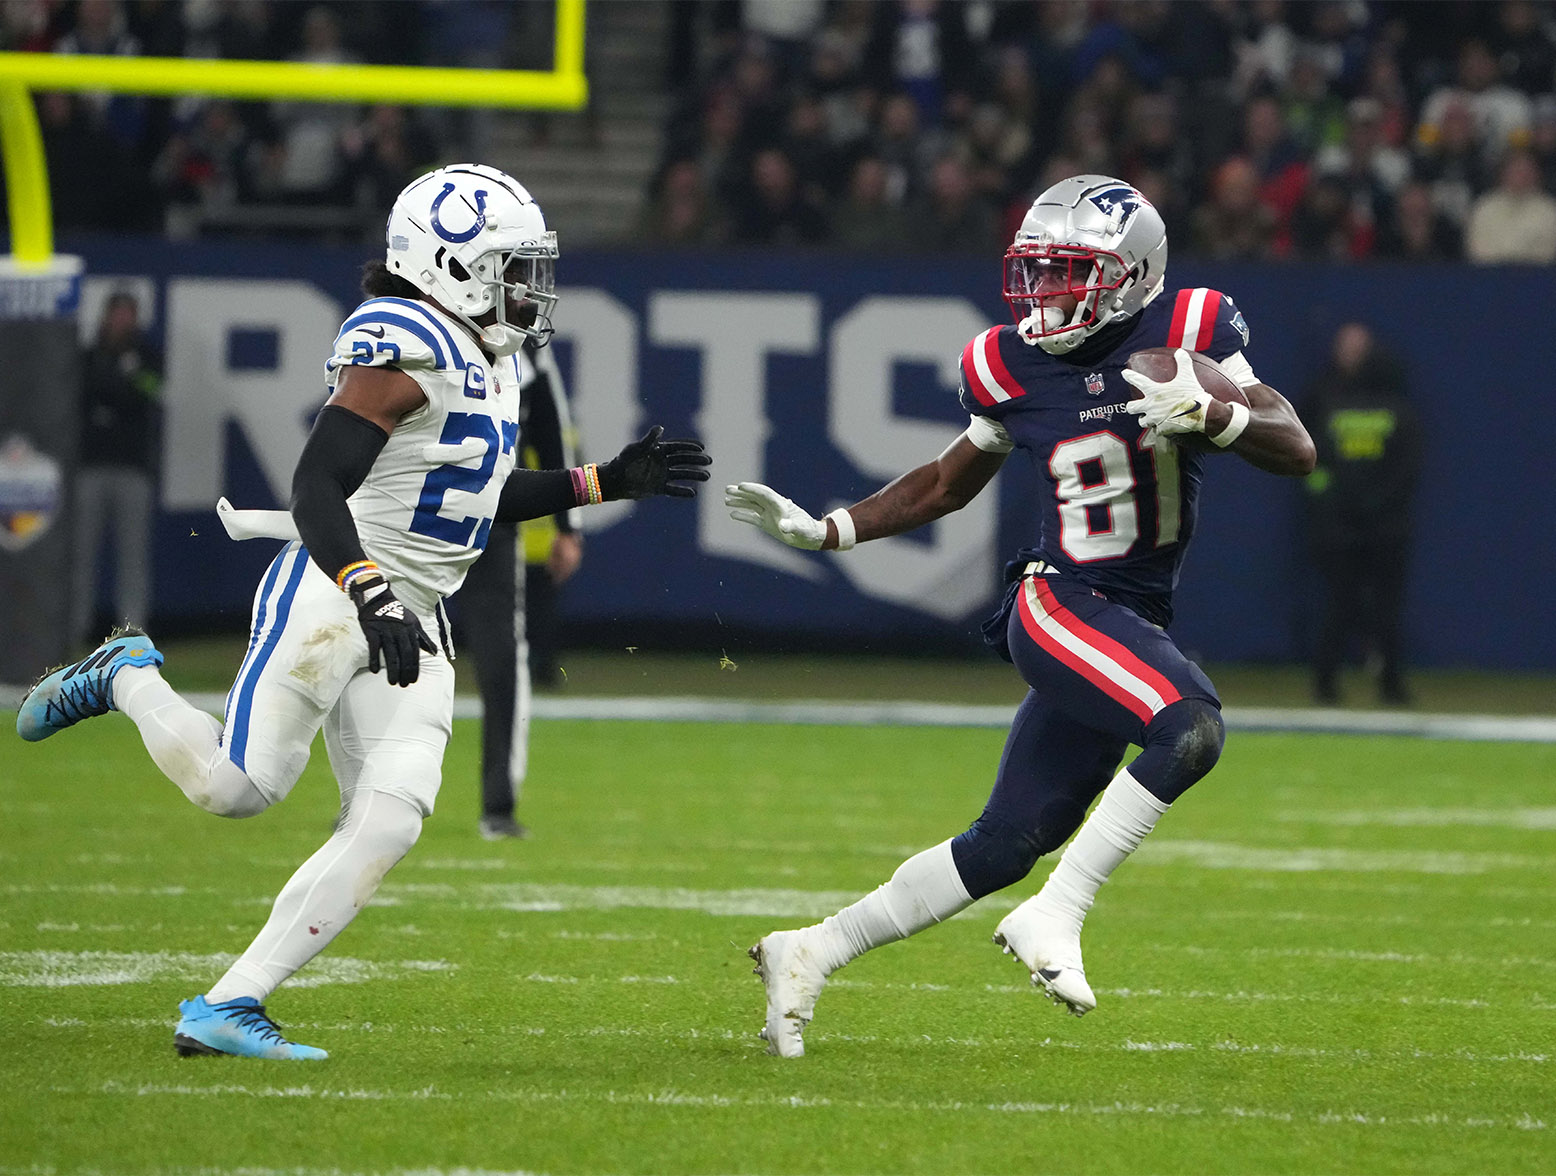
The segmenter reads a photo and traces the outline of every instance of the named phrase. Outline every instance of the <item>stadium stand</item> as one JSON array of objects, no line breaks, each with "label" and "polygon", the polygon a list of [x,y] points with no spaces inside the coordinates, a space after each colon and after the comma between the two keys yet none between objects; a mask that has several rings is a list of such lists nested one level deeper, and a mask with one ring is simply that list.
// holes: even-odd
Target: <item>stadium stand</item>
[{"label": "stadium stand", "polygon": [[[62,229],[154,229],[173,235],[287,234],[347,243],[374,238],[383,197],[429,165],[471,152],[523,171],[576,245],[624,241],[940,252],[980,250],[1005,237],[1033,194],[1053,176],[1083,170],[1122,175],[1152,196],[1185,252],[1230,259],[1460,258],[1478,206],[1477,243],[1510,223],[1546,227],[1556,171],[1556,18],[1549,3],[1280,2],[936,0],[685,0],[677,4],[597,3],[589,7],[590,112],[583,117],[39,94],[58,220]],[[320,4],[34,0],[5,6],[0,41],[7,49],[544,68],[550,51],[551,4],[366,0]],[[115,184],[75,182],[85,159],[115,175]],[[1502,256],[1490,246],[1469,251],[1472,260]]]}]

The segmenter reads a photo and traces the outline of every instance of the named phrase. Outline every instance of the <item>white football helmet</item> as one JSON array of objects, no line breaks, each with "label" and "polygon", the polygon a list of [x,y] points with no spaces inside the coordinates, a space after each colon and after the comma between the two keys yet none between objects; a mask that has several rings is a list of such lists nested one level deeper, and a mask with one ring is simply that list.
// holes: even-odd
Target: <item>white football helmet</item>
[{"label": "white football helmet", "polygon": [[[512,355],[530,338],[543,345],[552,333],[550,316],[556,302],[554,271],[558,250],[555,232],[547,230],[540,208],[524,187],[502,171],[482,165],[458,164],[440,168],[412,182],[397,197],[386,226],[386,267],[437,301],[478,335],[484,348],[498,356]],[[495,309],[495,322],[482,327],[473,318]],[[510,299],[518,308],[517,321],[509,320]]]},{"label": "white football helmet", "polygon": [[[1030,207],[1004,259],[1003,295],[1013,311],[1023,340],[1057,356],[1069,353],[1108,323],[1133,316],[1161,292],[1165,277],[1167,246],[1164,220],[1139,190],[1121,180],[1099,175],[1082,175],[1062,180],[1039,195]],[[1072,313],[1051,304],[1053,299],[1069,295],[1077,301]]]}]

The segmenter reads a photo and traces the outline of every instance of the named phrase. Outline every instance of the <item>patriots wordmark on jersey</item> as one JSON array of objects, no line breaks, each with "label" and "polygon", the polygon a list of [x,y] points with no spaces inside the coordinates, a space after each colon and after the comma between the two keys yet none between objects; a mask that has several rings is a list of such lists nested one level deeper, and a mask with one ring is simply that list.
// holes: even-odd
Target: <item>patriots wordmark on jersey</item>
[{"label": "patriots wordmark on jersey", "polygon": [[993,421],[1013,445],[1028,452],[1050,491],[1037,503],[1037,531],[1019,554],[1020,561],[1043,559],[1157,624],[1165,625],[1171,617],[1171,596],[1195,523],[1204,456],[1161,437],[1149,444],[1137,419],[1125,406],[1137,394],[1120,375],[1133,352],[1150,347],[1184,347],[1230,363],[1229,372],[1242,387],[1257,381],[1240,353],[1248,340],[1248,326],[1231,298],[1213,289],[1168,289],[1140,312],[1131,331],[1105,356],[1087,355],[1083,365],[1027,344],[1013,325],[991,328],[968,342],[961,360],[961,401],[968,413]]},{"label": "patriots wordmark on jersey", "polygon": [[368,475],[348,503],[366,554],[383,568],[410,609],[430,617],[439,599],[455,591],[486,543],[503,484],[516,465],[521,353],[489,361],[467,331],[455,320],[423,301],[383,297],[364,302],[345,320],[326,365],[328,385],[332,391],[343,369],[354,366],[392,366],[412,377],[425,393],[427,403],[398,422]]}]

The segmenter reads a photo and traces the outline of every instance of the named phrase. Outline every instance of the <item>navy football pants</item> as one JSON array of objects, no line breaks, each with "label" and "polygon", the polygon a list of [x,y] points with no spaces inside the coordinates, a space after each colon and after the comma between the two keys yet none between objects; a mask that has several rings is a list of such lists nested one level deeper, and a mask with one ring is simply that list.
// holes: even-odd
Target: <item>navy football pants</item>
[{"label": "navy football pants", "polygon": [[1144,748],[1129,766],[1132,777],[1167,804],[1215,766],[1224,733],[1219,715],[1220,701],[1209,679],[1181,653],[1164,631],[1074,580],[1033,575],[1019,582],[1005,631],[1012,660],[1031,689],[1017,711],[1001,759],[994,788],[980,819],[953,843],[953,856],[969,893],[976,898],[1020,880],[1040,857],[1063,844],[1079,825],[1091,803],[1113,777],[1131,742]]}]

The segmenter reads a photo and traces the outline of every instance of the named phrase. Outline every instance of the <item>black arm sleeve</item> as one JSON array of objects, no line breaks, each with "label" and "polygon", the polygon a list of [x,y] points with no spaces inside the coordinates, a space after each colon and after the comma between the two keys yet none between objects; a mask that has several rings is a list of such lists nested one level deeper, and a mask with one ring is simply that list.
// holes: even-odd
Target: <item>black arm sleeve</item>
[{"label": "black arm sleeve", "polygon": [[523,438],[525,447],[534,450],[539,469],[555,469],[564,467],[565,461],[560,419],[555,402],[555,391],[548,375],[541,374],[523,391],[531,397],[528,415],[524,425]]},{"label": "black arm sleeve", "polygon": [[302,540],[314,562],[333,580],[342,568],[366,558],[346,501],[364,480],[389,437],[381,427],[344,408],[327,404],[318,414],[293,476],[290,510]]},{"label": "black arm sleeve", "polygon": [[[538,469],[551,470],[563,468],[567,462],[561,419],[556,402],[561,390],[545,371],[541,371],[523,393],[528,399],[528,412],[524,422],[521,440],[524,450],[533,450]],[[575,530],[568,509],[556,513],[555,522],[559,531],[569,533]]]},{"label": "black arm sleeve", "polygon": [[577,505],[570,472],[566,470],[531,470],[520,467],[511,473],[503,487],[495,517],[498,522],[519,522],[562,512]]}]

